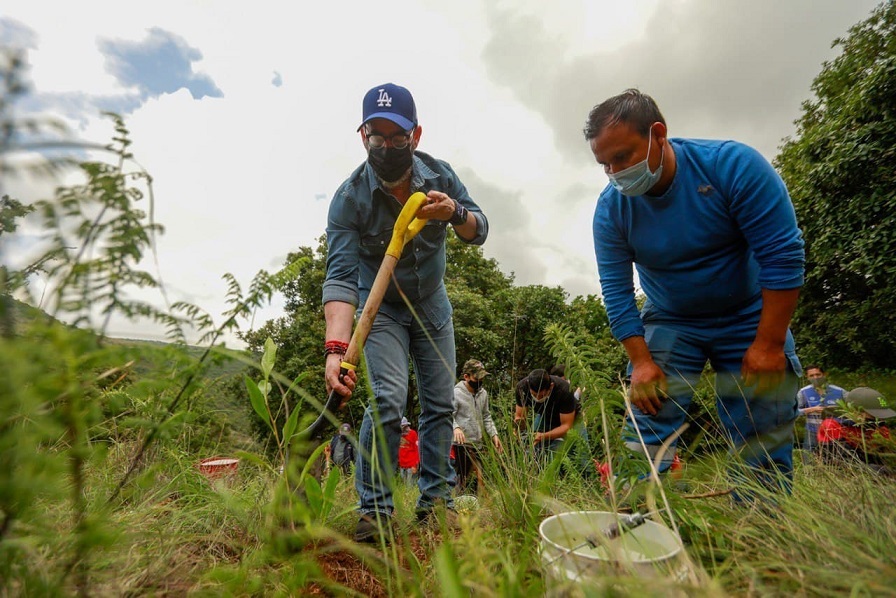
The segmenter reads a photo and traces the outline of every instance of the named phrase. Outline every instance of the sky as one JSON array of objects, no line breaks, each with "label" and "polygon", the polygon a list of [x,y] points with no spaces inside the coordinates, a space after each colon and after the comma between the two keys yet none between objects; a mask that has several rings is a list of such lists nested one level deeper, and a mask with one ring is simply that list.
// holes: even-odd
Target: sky
[{"label": "sky", "polygon": [[[571,296],[600,293],[590,228],[595,202],[607,182],[581,133],[590,108],[632,86],[654,97],[663,112],[670,136],[740,140],[772,160],[794,127],[823,63],[837,56],[831,42],[871,14],[877,0],[553,0],[486,0],[298,3],[221,0],[156,0],[152,2],[5,0],[0,8],[0,44],[26,48],[32,92],[15,107],[19,114],[43,114],[65,119],[78,139],[107,144],[113,131],[103,109],[121,113],[131,133],[135,158],[153,177],[154,217],[166,230],[157,240],[158,268],[150,257],[139,266],[162,279],[171,300],[195,303],[222,322],[227,289],[222,275],[229,272],[246,288],[259,270],[278,271],[290,251],[316,244],[325,229],[328,202],[339,185],[366,157],[357,131],[366,90],[391,81],[413,92],[423,133],[419,149],[450,163],[490,221],[490,235],[482,250],[520,285],[562,286]],[[5,177],[0,190],[27,203],[48,197],[53,187],[48,181]],[[110,335],[163,340],[164,332],[144,322],[112,321]],[[0,246],[2,261],[14,264],[27,261],[28,227],[18,244]],[[278,296],[243,329],[283,315],[283,298]],[[133,295],[162,306],[158,291]]]}]

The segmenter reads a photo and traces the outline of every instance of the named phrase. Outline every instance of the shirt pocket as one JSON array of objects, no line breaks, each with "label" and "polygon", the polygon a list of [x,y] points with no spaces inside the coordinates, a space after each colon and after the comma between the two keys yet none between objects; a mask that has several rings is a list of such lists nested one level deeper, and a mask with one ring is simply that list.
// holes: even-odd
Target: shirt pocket
[{"label": "shirt pocket", "polygon": [[441,246],[446,241],[448,222],[439,220],[429,220],[417,236],[418,242],[422,244],[426,250],[431,251]]},{"label": "shirt pocket", "polygon": [[365,257],[369,258],[376,257],[382,258],[384,256],[392,235],[392,229],[383,229],[377,232],[362,234],[360,238],[360,254]]}]

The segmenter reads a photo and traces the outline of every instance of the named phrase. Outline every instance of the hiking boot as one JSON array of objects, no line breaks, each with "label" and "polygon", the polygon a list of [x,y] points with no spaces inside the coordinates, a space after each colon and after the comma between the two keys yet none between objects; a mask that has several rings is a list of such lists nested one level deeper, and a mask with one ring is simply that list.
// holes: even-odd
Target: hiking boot
[{"label": "hiking boot", "polygon": [[354,537],[354,542],[365,543],[374,543],[389,542],[392,536],[391,519],[388,515],[379,513],[370,513],[361,516],[355,530]]}]

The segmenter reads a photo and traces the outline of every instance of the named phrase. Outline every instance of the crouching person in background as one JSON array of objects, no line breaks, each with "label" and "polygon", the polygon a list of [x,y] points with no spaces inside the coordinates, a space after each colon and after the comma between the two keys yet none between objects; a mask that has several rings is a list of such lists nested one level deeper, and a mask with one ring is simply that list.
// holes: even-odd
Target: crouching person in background
[{"label": "crouching person in background", "polygon": [[514,419],[515,429],[519,431],[526,429],[530,407],[534,412],[530,440],[537,458],[545,462],[551,459],[556,452],[560,450],[567,434],[574,423],[576,411],[575,406],[575,399],[570,389],[568,382],[556,376],[551,376],[545,369],[536,369],[517,384],[516,391],[516,403]]},{"label": "crouching person in background", "polygon": [[822,458],[826,463],[858,463],[867,465],[877,473],[896,476],[896,440],[887,424],[891,420],[896,417],[896,411],[889,408],[886,401],[878,391],[865,387],[859,387],[847,393],[845,400],[847,412],[845,417],[824,419],[819,427],[817,438]]}]

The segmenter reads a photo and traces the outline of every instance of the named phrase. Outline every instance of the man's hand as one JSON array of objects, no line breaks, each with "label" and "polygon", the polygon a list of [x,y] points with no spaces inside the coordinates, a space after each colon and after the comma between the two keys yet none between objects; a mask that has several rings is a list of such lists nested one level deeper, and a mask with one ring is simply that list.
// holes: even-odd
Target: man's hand
[{"label": "man's hand", "polygon": [[465,435],[463,431],[460,427],[456,427],[453,432],[454,444],[464,444],[466,440],[465,439]]},{"label": "man's hand", "polygon": [[786,341],[788,327],[799,296],[799,289],[779,290],[762,289],[763,305],[755,339],[744,355],[741,373],[745,386],[750,387],[755,385],[755,394],[759,395],[774,388],[783,381],[787,366],[787,359],[784,353],[784,345]]},{"label": "man's hand", "polygon": [[357,375],[354,370],[349,370],[344,377],[340,380],[340,373],[343,356],[336,354],[329,354],[326,359],[326,366],[325,373],[327,394],[334,390],[343,398],[340,409],[347,403],[356,385]]},{"label": "man's hand", "polygon": [[759,395],[772,389],[781,383],[785,375],[787,362],[782,345],[763,343],[754,341],[744,355],[741,372],[743,380],[745,386],[750,387],[755,385],[755,394]]},{"label": "man's hand", "polygon": [[[339,301],[330,301],[324,304],[324,312],[326,323],[326,333],[325,338],[330,340],[339,341],[350,338],[352,334],[353,320],[356,306],[350,303]],[[350,370],[346,375],[344,379],[340,379],[341,364],[344,357],[336,353],[326,355],[325,368],[325,378],[327,395],[334,390],[342,397],[340,409],[347,403],[355,387],[357,376],[355,372]]]},{"label": "man's hand", "polygon": [[492,437],[492,439],[494,446],[498,453],[502,453],[503,451],[503,446],[501,442],[499,437],[496,435]]},{"label": "man's hand", "polygon": [[803,413],[806,414],[822,413],[825,409],[825,407],[821,406],[813,406],[815,407],[810,407],[803,409]]},{"label": "man's hand", "polygon": [[427,202],[422,205],[418,210],[416,214],[416,218],[449,221],[454,214],[456,207],[455,200],[446,194],[438,191],[429,191],[427,194]]},{"label": "man's hand", "polygon": [[544,441],[545,439],[545,434],[542,432],[536,432],[533,436],[533,444],[538,444]]},{"label": "man's hand", "polygon": [[633,368],[630,383],[629,395],[631,402],[643,412],[650,415],[656,415],[662,405],[662,401],[667,390],[667,383],[665,374],[654,361],[643,336],[634,336],[625,338],[622,342]]},{"label": "man's hand", "polygon": [[656,415],[662,406],[662,402],[667,390],[667,383],[665,374],[651,358],[634,365],[631,377],[629,393],[632,404],[638,407],[641,411],[650,415]]}]

